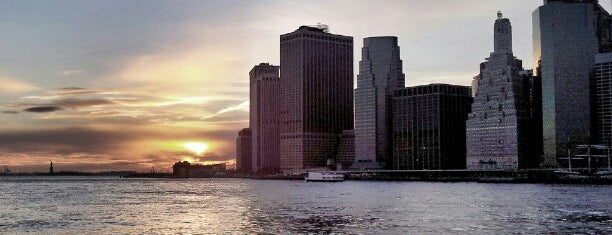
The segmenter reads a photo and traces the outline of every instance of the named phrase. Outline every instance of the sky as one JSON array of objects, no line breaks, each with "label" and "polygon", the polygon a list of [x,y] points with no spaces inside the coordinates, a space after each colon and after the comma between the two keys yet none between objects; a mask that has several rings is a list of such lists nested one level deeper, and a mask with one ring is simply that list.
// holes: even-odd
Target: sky
[{"label": "sky", "polygon": [[[528,68],[532,68],[532,31],[531,14],[543,2],[538,0],[505,0],[311,1],[157,1],[104,0],[61,1],[0,0],[0,122],[0,165],[7,165],[13,172],[46,172],[52,159],[56,170],[97,171],[117,170],[170,171],[174,161],[185,160],[206,164],[223,162],[231,166],[235,163],[235,139],[239,130],[248,126],[249,70],[263,61],[279,65],[279,35],[293,31],[301,25],[328,24],[331,33],[354,37],[354,65],[357,72],[364,36],[398,36],[407,86],[435,83],[469,85],[478,68],[493,49],[493,25],[498,9],[512,22],[514,54]],[[599,2],[610,11],[610,0]]]}]

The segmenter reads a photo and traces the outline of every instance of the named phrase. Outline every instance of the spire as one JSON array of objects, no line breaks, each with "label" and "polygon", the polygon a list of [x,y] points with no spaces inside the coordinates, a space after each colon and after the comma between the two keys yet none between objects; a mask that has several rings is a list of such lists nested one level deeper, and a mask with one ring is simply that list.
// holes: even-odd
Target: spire
[{"label": "spire", "polygon": [[509,19],[503,17],[501,11],[497,11],[497,18],[494,25],[494,53],[507,53],[512,54],[512,29],[511,24]]}]

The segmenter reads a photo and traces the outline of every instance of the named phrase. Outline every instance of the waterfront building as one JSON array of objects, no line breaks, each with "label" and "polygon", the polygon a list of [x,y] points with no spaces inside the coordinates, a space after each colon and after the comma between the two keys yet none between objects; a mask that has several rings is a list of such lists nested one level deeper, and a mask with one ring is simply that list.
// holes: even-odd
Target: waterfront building
[{"label": "waterfront building", "polygon": [[386,37],[371,37],[363,39],[362,59],[359,63],[359,73],[357,77],[357,87],[355,91],[355,162],[352,168],[365,170],[382,168],[392,155],[391,146],[391,106],[393,91],[403,88],[405,83],[405,77],[402,71],[402,63],[397,37],[388,36]]},{"label": "waterfront building", "polygon": [[252,133],[250,128],[245,128],[239,131],[238,137],[236,141],[236,170],[245,173],[249,173],[253,171],[252,166]]},{"label": "waterfront building", "polygon": [[279,66],[270,65],[269,63],[261,63],[255,66],[250,72],[250,126],[252,133],[252,171],[262,173],[277,173],[280,167],[280,145],[279,124],[280,120],[279,99],[280,91]]},{"label": "waterfront building", "polygon": [[597,134],[597,143],[604,145],[612,146],[612,53],[596,54],[596,60],[594,76],[595,90],[595,102],[596,122],[595,122]]},{"label": "waterfront building", "polygon": [[393,154],[390,168],[396,170],[415,170],[464,169],[466,158],[465,133],[466,122],[472,100],[470,87],[444,84],[431,84],[422,86],[408,87],[394,91],[392,102],[392,144]]},{"label": "waterfront building", "polygon": [[281,93],[280,98],[280,116],[281,120],[280,129],[280,169],[285,172],[295,172],[310,168],[326,167],[328,160],[335,161],[339,139],[342,131],[353,129],[353,37],[330,34],[326,25],[317,26],[302,26],[293,32],[281,35],[280,40]]},{"label": "waterfront building", "polygon": [[504,17],[498,11],[498,18],[494,24],[494,50],[486,61],[480,65],[480,78],[478,82],[478,87],[468,119],[466,132],[467,138],[467,168],[476,170],[483,169],[515,169],[528,167],[529,149],[529,127],[531,120],[529,80],[528,73],[523,73],[522,62],[513,56],[512,47],[512,32],[510,20]]},{"label": "waterfront building", "polygon": [[355,159],[355,135],[354,130],[344,130],[341,135],[340,142],[338,149],[337,157],[336,162],[336,170],[348,170],[352,166]]},{"label": "waterfront building", "polygon": [[568,149],[577,144],[587,144],[592,136],[592,128],[596,125],[591,125],[592,119],[592,93],[590,87],[590,76],[595,64],[595,53],[609,51],[612,40],[610,29],[611,22],[610,15],[594,0],[545,0],[543,5],[533,12],[533,58],[536,74],[541,74],[542,91],[543,147],[544,156],[543,167],[558,167],[557,158],[567,158]]},{"label": "waterfront building", "polygon": [[203,177],[224,176],[226,169],[226,164],[223,163],[217,164],[204,165],[200,164],[192,164],[187,161],[178,161],[173,166],[173,175],[176,177]]},{"label": "waterfront building", "polygon": [[543,159],[543,145],[542,122],[542,101],[541,76],[533,73],[533,70],[521,70],[519,73],[525,83],[525,86],[529,93],[529,103],[530,121],[528,133],[529,138],[528,143],[528,158],[525,162],[527,168],[539,168],[540,165]]}]

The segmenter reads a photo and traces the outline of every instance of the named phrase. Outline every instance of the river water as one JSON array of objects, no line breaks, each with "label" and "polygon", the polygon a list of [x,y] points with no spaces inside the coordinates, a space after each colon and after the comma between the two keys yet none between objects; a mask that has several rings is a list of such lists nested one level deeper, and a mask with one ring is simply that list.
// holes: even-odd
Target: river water
[{"label": "river water", "polygon": [[267,233],[278,234],[311,233],[368,234],[448,234],[565,233],[612,234],[612,186],[456,183],[347,181],[339,183],[236,179],[133,179],[90,177],[0,177],[0,233],[80,234],[85,233],[176,233],[237,234]]}]

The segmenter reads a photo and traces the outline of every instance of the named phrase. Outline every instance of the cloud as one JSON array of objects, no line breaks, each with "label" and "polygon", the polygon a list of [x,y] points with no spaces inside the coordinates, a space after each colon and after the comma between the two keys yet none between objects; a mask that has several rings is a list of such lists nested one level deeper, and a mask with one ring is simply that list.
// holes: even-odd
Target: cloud
[{"label": "cloud", "polygon": [[24,109],[23,111],[29,112],[40,113],[53,112],[57,111],[62,110],[62,108],[54,106],[38,106],[36,107],[32,107]]},{"label": "cloud", "polygon": [[59,95],[77,95],[92,94],[96,94],[101,93],[101,92],[84,88],[76,87],[63,87],[65,88],[61,88],[53,90],[52,89],[52,93]]},{"label": "cloud", "polygon": [[13,93],[18,93],[30,91],[38,89],[34,86],[29,84],[22,81],[17,81],[19,80],[4,77],[0,77],[0,92]]},{"label": "cloud", "polygon": [[1,111],[1,113],[6,114],[17,114],[20,112],[16,111]]},{"label": "cloud", "polygon": [[202,157],[201,155],[198,159],[199,162],[216,161],[225,161],[230,160],[234,158],[234,156],[229,154],[221,154],[213,152],[209,152],[211,153],[205,153]]},{"label": "cloud", "polygon": [[217,114],[207,117],[200,119],[208,123],[235,123],[248,122],[249,120],[249,113],[245,111],[241,110],[233,110],[235,111],[219,114]]},{"label": "cloud", "polygon": [[237,105],[228,107],[221,110],[216,113],[219,114],[220,114],[236,110],[244,110],[248,111],[249,109],[249,101],[247,100]]},{"label": "cloud", "polygon": [[63,107],[76,108],[84,107],[97,106],[114,104],[115,102],[102,98],[83,99],[73,98],[68,98],[66,99],[58,100],[53,102],[52,104]]},{"label": "cloud", "polygon": [[[172,143],[190,140],[210,143],[222,142],[235,137],[234,131],[218,130],[196,131],[185,128],[178,128],[171,130],[143,125],[129,125],[110,128],[72,127],[54,128],[45,128],[39,130],[0,132],[0,150],[6,150],[24,153],[38,152],[59,153],[63,154],[76,153],[103,154],[113,154],[122,153],[124,159],[135,159],[134,155],[141,153],[169,153],[178,151]],[[169,150],[167,145],[172,145]]]},{"label": "cloud", "polygon": [[114,131],[94,129],[90,128],[79,127],[77,128],[54,128],[28,131],[10,132],[0,133],[0,149],[24,153],[43,152],[61,154],[80,153],[99,154],[103,153],[107,154],[115,152],[112,150],[121,144],[141,138],[143,133],[139,132],[123,131]]},{"label": "cloud", "polygon": [[63,77],[68,77],[72,75],[79,74],[85,72],[82,70],[63,70],[65,71],[61,71],[60,74]]}]

